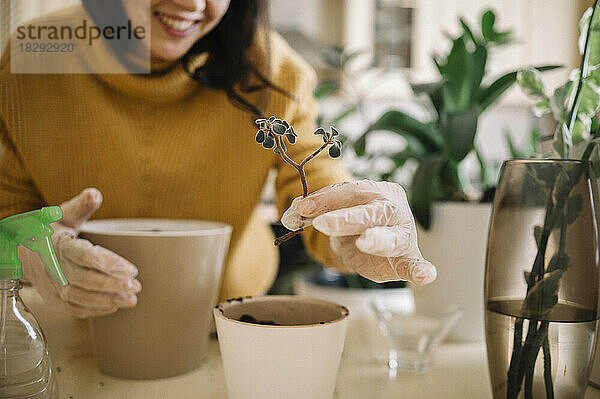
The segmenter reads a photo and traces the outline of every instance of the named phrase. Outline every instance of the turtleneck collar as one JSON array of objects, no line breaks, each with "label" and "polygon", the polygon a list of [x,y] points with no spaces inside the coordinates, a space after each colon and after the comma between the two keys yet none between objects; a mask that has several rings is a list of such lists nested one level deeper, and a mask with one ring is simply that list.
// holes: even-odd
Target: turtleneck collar
[{"label": "turtleneck collar", "polygon": [[191,71],[205,64],[208,58],[208,53],[202,53],[194,58],[190,66],[187,70],[181,60],[174,62],[151,62],[151,74],[96,74],[97,78],[110,88],[134,99],[158,105],[165,105],[181,101],[190,96],[199,90],[201,86],[192,76]]},{"label": "turtleneck collar", "polygon": [[[150,61],[150,73],[143,73],[139,74],[127,73],[128,69],[125,63],[133,65],[139,70],[148,70],[148,60],[135,54],[129,54],[119,57],[111,50],[106,41],[100,41],[82,51],[82,63],[87,64],[89,71],[117,71],[121,73],[95,73],[97,79],[114,91],[118,92],[137,100],[157,105],[165,105],[181,101],[188,97],[200,89],[200,85],[193,77],[191,71],[204,65],[208,59],[208,53],[204,52],[194,57],[186,68],[181,60],[173,61]],[[81,5],[76,12],[81,17],[91,18]]]}]

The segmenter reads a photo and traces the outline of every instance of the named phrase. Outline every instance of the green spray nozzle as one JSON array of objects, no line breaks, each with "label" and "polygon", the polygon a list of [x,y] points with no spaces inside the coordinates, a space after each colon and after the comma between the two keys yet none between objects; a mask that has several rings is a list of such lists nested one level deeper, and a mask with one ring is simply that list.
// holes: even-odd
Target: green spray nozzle
[{"label": "green spray nozzle", "polygon": [[51,223],[61,220],[63,215],[60,206],[51,206],[40,209],[8,217],[0,220],[0,280],[17,280],[22,278],[22,272],[21,263],[17,255],[17,248],[21,245],[33,251],[37,252],[45,267],[55,280],[64,286],[69,284],[63,273],[54,250],[51,238],[54,231],[50,226]]}]

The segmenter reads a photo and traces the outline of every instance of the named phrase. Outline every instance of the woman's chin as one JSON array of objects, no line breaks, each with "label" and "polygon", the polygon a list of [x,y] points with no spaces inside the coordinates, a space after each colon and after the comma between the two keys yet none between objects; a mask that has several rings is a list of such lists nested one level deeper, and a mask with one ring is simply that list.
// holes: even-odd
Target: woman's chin
[{"label": "woman's chin", "polygon": [[188,50],[184,50],[169,48],[165,48],[161,47],[156,50],[153,45],[151,52],[151,58],[153,62],[171,62],[176,61],[182,58]]}]

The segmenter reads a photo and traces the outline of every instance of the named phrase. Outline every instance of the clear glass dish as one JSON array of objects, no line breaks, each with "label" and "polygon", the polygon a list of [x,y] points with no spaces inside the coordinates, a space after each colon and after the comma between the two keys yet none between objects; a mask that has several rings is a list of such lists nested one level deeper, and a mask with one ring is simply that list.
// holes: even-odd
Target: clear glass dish
[{"label": "clear glass dish", "polygon": [[433,353],[435,349],[445,338],[450,330],[459,319],[463,311],[457,306],[450,307],[439,312],[424,312],[413,309],[409,309],[393,300],[382,297],[370,302],[371,307],[375,313],[381,333],[387,340],[389,348],[387,364],[390,369],[390,377],[395,377],[397,369],[421,372],[429,370],[433,364]]}]

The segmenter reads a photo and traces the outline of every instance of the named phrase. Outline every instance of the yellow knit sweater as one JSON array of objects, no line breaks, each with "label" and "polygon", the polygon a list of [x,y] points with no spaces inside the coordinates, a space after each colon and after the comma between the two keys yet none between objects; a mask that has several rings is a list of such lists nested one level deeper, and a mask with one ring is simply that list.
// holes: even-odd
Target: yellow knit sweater
[{"label": "yellow knit sweater", "polygon": [[[223,92],[203,87],[191,78],[179,62],[160,72],[149,75],[105,74],[75,74],[53,75],[11,74],[9,55],[5,53],[0,63],[0,135],[2,142],[2,154],[0,158],[0,217],[62,202],[71,198],[87,187],[96,187],[103,193],[104,203],[92,218],[153,217],[207,219],[232,224],[233,233],[221,290],[221,299],[261,293],[270,287],[276,273],[278,259],[271,232],[256,212],[261,190],[270,169],[277,168],[276,188],[278,209],[282,212],[302,190],[297,173],[270,150],[265,150],[253,140],[256,132],[250,114],[232,105]],[[314,71],[278,36],[273,33],[271,43],[271,81],[294,96],[294,100],[275,92],[271,94],[265,114],[287,119],[300,135],[297,144],[288,146],[288,153],[294,160],[301,160],[321,144],[319,137],[312,134],[318,109],[312,95],[316,80]],[[308,164],[307,173],[311,191],[350,178],[339,163],[329,159],[324,152]],[[330,263],[327,238],[309,228],[303,238],[310,252],[322,262]],[[263,59],[264,48],[253,46],[252,57]]]}]

